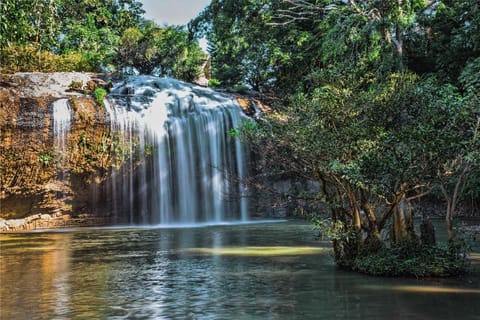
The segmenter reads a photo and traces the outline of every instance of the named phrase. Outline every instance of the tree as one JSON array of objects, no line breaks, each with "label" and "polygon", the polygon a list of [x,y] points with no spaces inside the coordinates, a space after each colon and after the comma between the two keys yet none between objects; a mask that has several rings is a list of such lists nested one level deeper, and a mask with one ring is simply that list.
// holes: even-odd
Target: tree
[{"label": "tree", "polygon": [[458,79],[463,69],[470,60],[479,56],[480,52],[480,8],[477,0],[456,1],[450,0],[443,0],[441,1],[433,1],[430,10],[423,11],[418,20],[417,28],[422,30],[421,35],[413,38],[408,46],[412,53],[412,58],[409,64],[412,69],[420,73],[434,72],[440,75],[456,85],[459,85]]},{"label": "tree", "polygon": [[58,8],[57,2],[52,0],[5,0],[0,3],[0,11],[1,15],[0,24],[0,49],[14,45],[33,45],[39,49],[46,49],[53,45],[58,26],[57,24],[58,18],[57,12]]},{"label": "tree", "polygon": [[309,65],[304,65],[296,56],[301,56],[307,43],[308,33],[288,26],[279,28],[270,24],[277,7],[284,5],[277,1],[243,0],[239,1],[229,0],[213,0],[198,17],[191,21],[189,25],[190,31],[199,36],[206,36],[209,42],[208,50],[212,60],[212,76],[220,80],[223,86],[247,85],[256,90],[269,90],[273,88],[282,86],[290,88],[296,86],[295,82],[301,69],[308,69]]},{"label": "tree", "polygon": [[125,0],[119,1],[111,0],[105,1],[95,0],[91,1],[87,0],[77,1],[67,0],[63,0],[60,9],[60,14],[64,17],[61,29],[62,36],[59,37],[58,49],[59,53],[66,53],[80,51],[88,57],[97,68],[103,68],[109,65],[113,57],[121,35],[125,32],[126,29],[138,26],[142,20],[143,11],[141,3],[134,0]]},{"label": "tree", "polygon": [[[465,91],[465,97],[461,100],[462,106],[450,120],[448,126],[453,121],[463,124],[464,128],[458,131],[453,134],[454,140],[451,134],[443,140],[449,147],[445,152],[451,152],[451,158],[444,162],[442,170],[440,170],[438,176],[440,189],[445,198],[447,205],[445,218],[447,226],[448,238],[451,242],[454,236],[453,231],[453,219],[455,215],[458,201],[461,196],[462,190],[471,173],[476,169],[480,167],[480,139],[479,135],[480,125],[480,111],[478,107],[480,100],[480,83],[478,76],[480,69],[480,57],[468,63],[463,70],[459,80]],[[478,183],[472,187],[479,189]]]},{"label": "tree", "polygon": [[424,35],[424,29],[419,28],[419,19],[424,16],[424,12],[429,11],[435,6],[436,1],[415,0],[377,1],[323,1],[283,0],[287,7],[278,9],[275,14],[274,24],[281,26],[309,22],[311,26],[312,39],[321,44],[320,48],[311,47],[321,56],[323,64],[322,68],[335,66],[339,69],[357,73],[361,75],[367,73],[386,74],[403,70],[406,64],[410,63],[412,54],[408,50],[413,47],[408,45],[415,39]]},{"label": "tree", "polygon": [[[392,224],[390,240],[394,243],[409,241],[418,242],[413,230],[410,202],[427,194],[445,180],[465,181],[474,164],[471,160],[460,162],[459,159],[471,159],[479,150],[475,142],[478,118],[478,94],[465,97],[466,87],[446,82],[444,76],[431,74],[421,77],[407,70],[409,65],[416,65],[410,60],[418,57],[415,50],[406,51],[419,38],[429,33],[420,28],[419,19],[426,11],[434,9],[437,2],[429,1],[319,1],[286,0],[283,7],[277,7],[269,24],[283,29],[286,25],[297,31],[305,30],[309,38],[322,45],[312,44],[299,61],[312,67],[309,72],[299,73],[300,92],[295,94],[264,123],[251,136],[254,145],[258,146],[270,172],[317,181],[320,185],[319,194],[309,198],[325,202],[330,216],[337,264],[352,267],[362,252],[379,250],[384,246],[380,232]],[[474,65],[470,65],[470,75],[476,74]],[[303,29],[305,21],[310,24],[310,29]],[[469,76],[466,82],[475,82],[474,77]],[[462,164],[453,171],[448,168]]]},{"label": "tree", "polygon": [[186,31],[180,26],[173,26],[159,27],[152,21],[146,21],[143,22],[140,28],[130,28],[125,31],[121,38],[119,47],[117,50],[116,59],[119,71],[128,66],[136,69],[143,74],[154,74],[174,77],[188,81],[192,81],[200,74],[200,66],[205,57],[196,39],[191,39]]},{"label": "tree", "polygon": [[123,72],[129,67],[134,65],[138,50],[137,46],[139,42],[142,37],[142,32],[139,28],[133,27],[125,30],[122,36],[121,36],[119,45],[116,51],[115,61],[117,70]]},{"label": "tree", "polygon": [[456,88],[451,85],[443,85],[434,78],[425,79],[407,72],[392,74],[365,87],[348,87],[330,84],[317,89],[311,94],[298,94],[291,99],[288,108],[271,115],[266,123],[260,122],[257,131],[253,131],[250,138],[260,151],[267,164],[268,171],[285,176],[294,176],[316,181],[320,184],[319,193],[310,195],[310,199],[320,200],[326,204],[332,224],[329,232],[334,235],[334,245],[336,261],[340,265],[353,268],[356,259],[366,251],[373,253],[385,246],[381,234],[392,223],[391,243],[418,240],[413,230],[412,217],[408,211],[409,202],[430,192],[439,182],[439,174],[443,176],[451,174],[445,171],[445,165],[465,155],[464,143],[474,135],[477,116],[475,109],[466,107],[463,99]]},{"label": "tree", "polygon": [[[69,67],[64,65],[64,61],[72,61],[70,68],[74,69],[78,66],[83,66],[90,72],[92,68],[99,70],[109,65],[120,36],[127,28],[137,26],[141,21],[143,12],[141,3],[134,0],[110,0],[106,1],[92,0],[73,1],[69,0],[57,0],[13,1],[7,0],[0,3],[2,18],[0,22],[0,49],[9,56],[8,63],[15,64],[11,67],[17,71],[16,65],[25,66],[28,71],[41,71],[43,67],[47,71],[55,70],[58,66],[63,71]],[[31,46],[37,50],[38,60],[47,60],[44,62],[40,61],[24,63],[26,59],[30,62]],[[63,55],[65,59],[59,57]]]}]

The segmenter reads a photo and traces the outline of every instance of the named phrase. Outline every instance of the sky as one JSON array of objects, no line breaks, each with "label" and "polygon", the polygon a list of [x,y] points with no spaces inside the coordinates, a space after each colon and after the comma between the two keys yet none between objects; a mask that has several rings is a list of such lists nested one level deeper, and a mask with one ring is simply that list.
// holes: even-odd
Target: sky
[{"label": "sky", "polygon": [[210,0],[139,0],[139,2],[143,3],[143,8],[145,12],[144,18],[152,20],[161,25],[168,24],[182,25],[187,24],[190,20],[198,15],[210,2]]}]

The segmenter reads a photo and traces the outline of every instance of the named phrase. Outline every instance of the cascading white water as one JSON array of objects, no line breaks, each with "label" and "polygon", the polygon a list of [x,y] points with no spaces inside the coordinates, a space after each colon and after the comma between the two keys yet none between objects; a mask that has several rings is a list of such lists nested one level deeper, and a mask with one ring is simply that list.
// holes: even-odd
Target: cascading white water
[{"label": "cascading white water", "polygon": [[64,153],[66,150],[66,141],[67,135],[70,129],[71,119],[71,109],[67,99],[60,99],[55,101],[52,105],[53,111],[53,126],[55,149],[60,152]]},{"label": "cascading white water", "polygon": [[248,220],[248,205],[245,188],[241,181],[247,175],[247,152],[238,139],[229,136],[230,129],[238,126],[245,117],[237,103],[231,98],[209,89],[199,87],[172,79],[143,76],[130,78],[113,88],[106,106],[112,120],[112,130],[118,133],[116,156],[129,159],[113,171],[108,198],[112,199],[112,211],[116,213],[118,222],[144,224],[186,224],[202,222],[211,223],[220,223],[226,221]]},{"label": "cascading white water", "polygon": [[72,110],[71,109],[67,99],[60,99],[55,101],[52,105],[53,111],[53,132],[55,152],[59,158],[59,165],[61,169],[59,173],[59,179],[64,181],[65,177],[64,163],[67,150],[67,136],[70,131]]}]

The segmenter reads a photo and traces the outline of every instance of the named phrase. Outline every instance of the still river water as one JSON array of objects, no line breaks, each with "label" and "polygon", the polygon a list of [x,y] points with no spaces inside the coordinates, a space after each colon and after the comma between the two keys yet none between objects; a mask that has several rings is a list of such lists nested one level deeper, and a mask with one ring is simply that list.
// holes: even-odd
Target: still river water
[{"label": "still river water", "polygon": [[377,278],[335,269],[328,242],[317,240],[310,225],[302,222],[278,222],[189,228],[84,229],[58,232],[0,235],[0,319],[251,319],[480,319],[480,278],[471,276],[460,279],[428,280]]}]

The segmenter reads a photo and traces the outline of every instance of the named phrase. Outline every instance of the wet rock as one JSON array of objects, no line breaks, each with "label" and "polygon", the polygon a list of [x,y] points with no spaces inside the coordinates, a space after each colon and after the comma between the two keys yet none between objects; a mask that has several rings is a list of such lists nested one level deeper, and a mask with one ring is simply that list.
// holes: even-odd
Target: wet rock
[{"label": "wet rock", "polygon": [[28,97],[35,97],[50,96],[59,98],[71,95],[78,95],[78,92],[69,92],[72,82],[82,83],[86,83],[92,79],[93,73],[69,72],[63,72],[45,73],[33,72],[31,73],[17,73],[13,75],[16,79],[16,83],[21,83],[21,96]]},{"label": "wet rock", "polygon": [[[31,73],[22,73],[10,75],[0,74],[0,142],[0,199],[1,205],[0,216],[3,220],[0,226],[0,230],[28,230],[47,226],[60,217],[61,223],[65,223],[63,216],[81,208],[88,210],[91,185],[95,181],[99,183],[109,177],[114,159],[109,147],[114,143],[115,135],[110,126],[105,108],[97,105],[93,98],[78,92],[67,92],[73,81],[77,81],[82,86],[93,88],[97,82],[107,85],[105,81],[99,78],[92,79],[92,74],[76,73],[55,73],[51,74]],[[69,98],[72,105],[72,118],[71,129],[66,135],[64,152],[56,150],[53,123],[53,110],[52,103],[59,98]]]},{"label": "wet rock", "polygon": [[0,231],[7,231],[9,230],[8,223],[7,225],[6,220],[0,218]]}]

